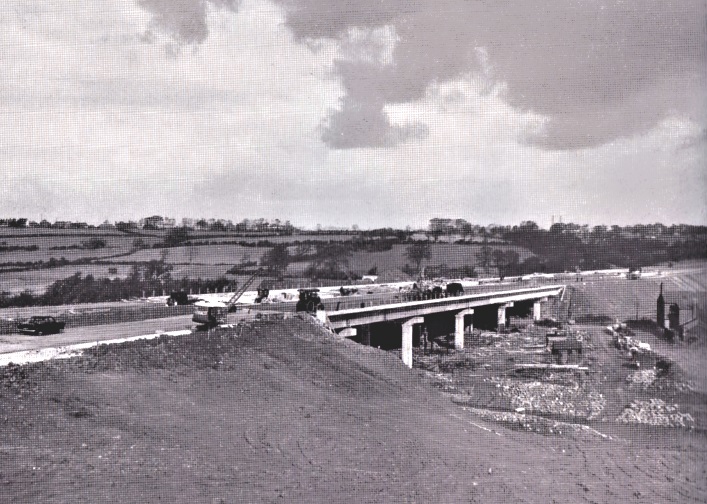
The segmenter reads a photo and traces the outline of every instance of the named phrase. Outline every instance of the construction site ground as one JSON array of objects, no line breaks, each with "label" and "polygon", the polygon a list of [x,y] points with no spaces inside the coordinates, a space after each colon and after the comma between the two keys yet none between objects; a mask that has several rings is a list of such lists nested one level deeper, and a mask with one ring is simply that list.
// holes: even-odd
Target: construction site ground
[{"label": "construction site ground", "polygon": [[[527,324],[517,333],[502,335],[478,332],[468,336],[464,351],[440,349],[428,356],[416,348],[414,370],[405,369],[395,351],[380,351],[335,336],[304,315],[283,320],[242,322],[233,328],[97,347],[75,358],[0,369],[0,500],[19,503],[172,502],[479,502],[563,503],[648,502],[677,503],[704,502],[707,491],[707,389],[704,365],[707,349],[703,341],[669,344],[644,331],[633,333],[671,361],[670,372],[652,381],[645,369],[634,369],[601,326],[575,326],[585,339],[581,365],[588,371],[544,371],[522,377],[514,370],[521,364],[550,362],[540,347],[546,330]],[[665,418],[685,425],[668,427],[630,421],[660,422]],[[100,331],[131,332],[125,327],[99,326]]]}]

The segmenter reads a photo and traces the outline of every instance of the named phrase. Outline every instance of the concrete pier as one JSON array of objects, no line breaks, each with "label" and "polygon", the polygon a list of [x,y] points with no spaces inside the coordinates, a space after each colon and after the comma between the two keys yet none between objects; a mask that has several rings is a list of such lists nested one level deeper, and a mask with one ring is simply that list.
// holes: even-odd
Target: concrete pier
[{"label": "concrete pier", "polygon": [[534,302],[533,307],[533,319],[534,321],[538,321],[542,319],[542,304],[543,302],[547,302],[548,298],[543,298]]},{"label": "concrete pier", "polygon": [[408,320],[402,324],[402,361],[407,367],[412,368],[413,329],[414,325],[425,323],[423,317],[415,317]]},{"label": "concrete pier", "polygon": [[[467,309],[460,312],[455,315],[455,334],[454,343],[455,349],[460,350],[464,348],[464,335],[466,331],[465,320],[465,316],[470,316],[474,314],[474,309]],[[473,331],[473,321],[470,327]]]},{"label": "concrete pier", "polygon": [[506,326],[506,309],[514,306],[514,302],[510,302],[502,304],[498,307],[497,318],[497,327],[498,331],[504,330]]},{"label": "concrete pier", "polygon": [[351,337],[355,337],[357,334],[357,329],[352,327],[346,327],[348,328],[341,329],[338,333],[338,335],[344,337],[348,338]]}]

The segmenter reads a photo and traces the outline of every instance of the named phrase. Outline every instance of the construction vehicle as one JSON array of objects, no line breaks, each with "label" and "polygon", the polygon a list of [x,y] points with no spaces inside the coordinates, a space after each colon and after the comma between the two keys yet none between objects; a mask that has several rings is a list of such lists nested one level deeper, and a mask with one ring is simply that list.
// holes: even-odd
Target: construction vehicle
[{"label": "construction vehicle", "polygon": [[637,280],[641,278],[642,274],[642,268],[640,267],[631,266],[626,276],[629,280]]},{"label": "construction vehicle", "polygon": [[313,313],[322,306],[321,299],[319,295],[318,296],[319,289],[311,288],[306,289],[299,289],[299,301],[297,302],[296,309],[297,312],[303,312]]},{"label": "construction vehicle", "polygon": [[234,307],[236,303],[260,274],[260,270],[245,281],[232,295],[227,302],[200,300],[194,304],[195,308],[192,319],[201,328],[212,328],[218,325],[226,323],[227,313]]},{"label": "construction vehicle", "polygon": [[464,289],[461,283],[457,282],[451,282],[446,284],[445,291],[447,297],[453,297],[460,296],[464,294]]},{"label": "construction vehicle", "polygon": [[267,279],[262,281],[257,289],[257,295],[254,301],[256,303],[260,303],[267,302],[270,292],[272,288],[273,284],[272,280]]},{"label": "construction vehicle", "polygon": [[184,305],[193,304],[198,300],[198,296],[188,295],[186,292],[180,291],[176,292],[172,292],[166,302],[167,306]]}]

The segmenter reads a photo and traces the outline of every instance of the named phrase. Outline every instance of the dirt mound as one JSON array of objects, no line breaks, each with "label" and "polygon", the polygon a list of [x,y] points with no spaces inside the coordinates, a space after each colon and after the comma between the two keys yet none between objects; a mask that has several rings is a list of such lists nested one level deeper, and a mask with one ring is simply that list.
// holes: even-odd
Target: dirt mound
[{"label": "dirt mound", "polygon": [[[405,368],[395,355],[339,339],[304,319],[253,322],[230,329],[99,347],[78,358],[4,369],[0,381],[0,493],[13,502],[354,502],[549,502],[560,494],[565,502],[617,502],[641,495],[651,502],[697,502],[706,490],[699,455],[675,445],[649,451],[600,438],[557,438],[501,427],[462,409],[421,379],[424,372]],[[623,474],[620,484],[613,477]]]}]

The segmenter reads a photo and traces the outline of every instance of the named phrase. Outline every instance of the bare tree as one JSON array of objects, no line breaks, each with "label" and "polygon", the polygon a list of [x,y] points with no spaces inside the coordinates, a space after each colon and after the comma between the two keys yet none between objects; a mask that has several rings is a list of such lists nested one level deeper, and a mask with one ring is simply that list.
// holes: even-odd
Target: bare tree
[{"label": "bare tree", "polygon": [[430,244],[427,242],[417,242],[408,246],[406,250],[406,257],[414,263],[417,271],[421,271],[422,262],[431,258],[431,253]]},{"label": "bare tree", "polygon": [[479,261],[479,265],[483,267],[485,273],[488,273],[488,268],[491,262],[492,258],[492,251],[489,244],[488,235],[487,231],[484,228],[483,233],[483,242],[480,251],[476,255],[477,260]]}]

